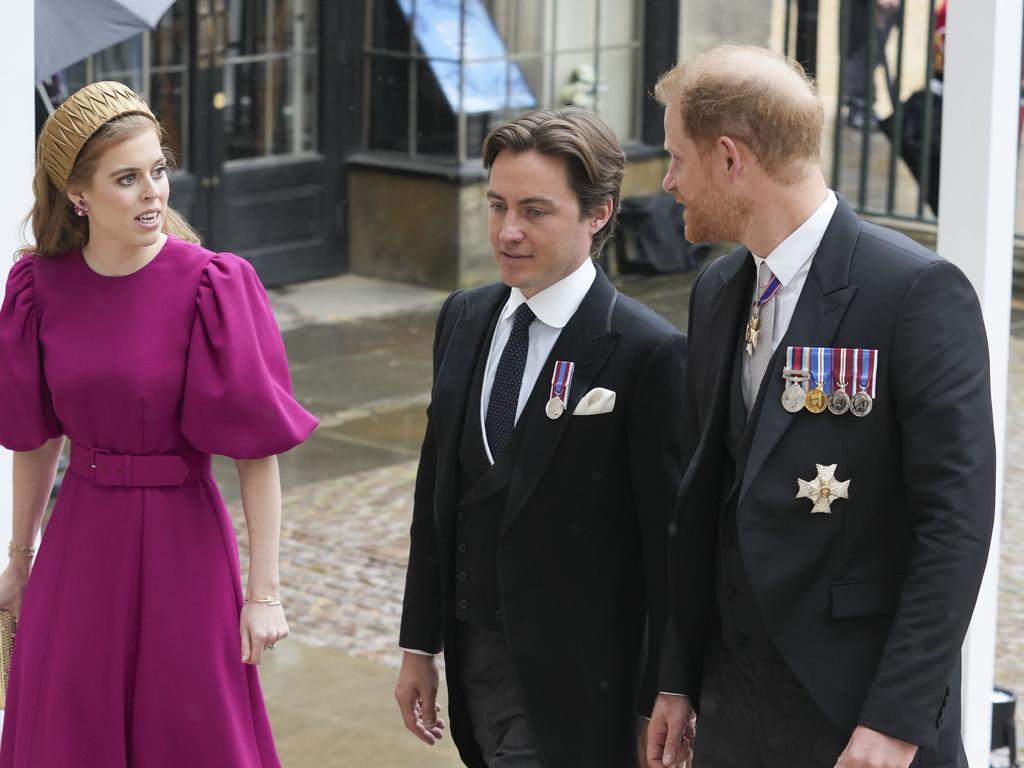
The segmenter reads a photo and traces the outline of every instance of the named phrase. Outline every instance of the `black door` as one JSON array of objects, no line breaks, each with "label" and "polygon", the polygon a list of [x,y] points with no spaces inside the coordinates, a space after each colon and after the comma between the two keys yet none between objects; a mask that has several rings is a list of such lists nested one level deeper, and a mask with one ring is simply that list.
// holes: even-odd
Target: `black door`
[{"label": "black door", "polygon": [[280,284],[336,274],[345,268],[342,204],[344,191],[335,111],[323,116],[321,94],[338,90],[337,64],[327,69],[320,54],[326,29],[338,27],[332,0],[178,0],[154,29],[93,56],[66,72],[69,87],[112,78],[127,83],[148,100],[163,123],[178,166],[172,177],[172,202],[202,234],[205,245],[213,250],[234,252],[251,261],[266,284]]},{"label": "black door", "polygon": [[277,284],[339,273],[342,267],[340,221],[331,214],[341,190],[330,182],[333,176],[321,150],[320,99],[321,80],[319,6],[318,0],[194,0],[194,78],[192,123],[196,139],[193,151],[195,170],[192,185],[194,218],[212,248],[236,252],[251,261],[266,284]]},{"label": "black door", "polygon": [[194,113],[194,177],[192,183],[194,218],[212,248],[236,252],[251,261],[266,284],[275,284],[315,278],[341,271],[341,233],[333,199],[339,192],[321,147],[320,98],[321,70],[319,0],[195,0]]}]

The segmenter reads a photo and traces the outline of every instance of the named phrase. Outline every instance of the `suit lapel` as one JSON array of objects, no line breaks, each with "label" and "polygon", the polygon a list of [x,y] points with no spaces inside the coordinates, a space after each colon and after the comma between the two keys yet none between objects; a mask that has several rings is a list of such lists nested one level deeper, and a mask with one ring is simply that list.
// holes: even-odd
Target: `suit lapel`
[{"label": "suit lapel", "polygon": [[[539,375],[538,381],[521,417],[523,429],[502,526],[503,534],[517,517],[540,479],[572,417],[573,411],[616,346],[620,335],[610,331],[611,312],[619,294],[599,268],[594,282],[577,311],[563,329]],[[575,366],[565,413],[559,419],[548,419],[545,410],[554,363],[560,360],[573,361]]]},{"label": "suit lapel", "polygon": [[[730,381],[730,391],[728,419],[728,425],[731,438],[732,451],[736,451],[741,442],[748,423],[748,414],[743,394],[743,377],[745,373],[743,359],[745,355],[745,338],[736,332],[735,349],[730,377],[722,381]],[[739,327],[743,328],[743,318],[741,314]]]},{"label": "suit lapel", "polygon": [[507,300],[510,292],[506,286],[497,285],[491,290],[483,291],[474,298],[464,298],[441,365],[437,373],[431,399],[432,418],[435,424],[444,426],[436,429],[438,437],[438,466],[435,510],[453,509],[457,501],[457,482],[459,475],[459,444],[467,411],[466,400],[469,395],[479,355],[487,354],[483,347],[494,317]]},{"label": "suit lapel", "polygon": [[[710,318],[705,328],[707,337],[723,341],[710,349],[712,355],[707,365],[702,366],[703,390],[713,392],[704,431],[705,435],[725,434],[724,430],[731,429],[729,414],[733,392],[734,378],[742,373],[737,368],[737,349],[743,325],[743,308],[749,304],[753,289],[754,272],[752,259],[747,249],[740,248],[722,257],[723,263],[718,275],[718,284],[713,295],[708,300]],[[743,409],[741,393],[739,408]]]},{"label": "suit lapel", "polygon": [[788,346],[806,346],[827,347],[831,345],[849,305],[858,290],[849,284],[850,263],[862,224],[851,209],[841,199],[817,251],[788,329],[771,360],[750,419],[755,430],[748,459],[745,465],[738,504],[742,504],[748,490],[770,454],[791,424],[795,415],[781,407],[780,401],[785,382],[781,373],[785,363],[785,351]]}]

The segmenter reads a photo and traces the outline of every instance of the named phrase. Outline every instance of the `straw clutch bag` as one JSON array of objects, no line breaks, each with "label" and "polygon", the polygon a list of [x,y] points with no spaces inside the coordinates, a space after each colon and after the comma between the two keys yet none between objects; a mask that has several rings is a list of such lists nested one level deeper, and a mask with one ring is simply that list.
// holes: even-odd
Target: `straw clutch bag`
[{"label": "straw clutch bag", "polygon": [[11,661],[17,621],[13,613],[7,610],[0,610],[0,709],[6,709],[7,692],[11,666]]}]

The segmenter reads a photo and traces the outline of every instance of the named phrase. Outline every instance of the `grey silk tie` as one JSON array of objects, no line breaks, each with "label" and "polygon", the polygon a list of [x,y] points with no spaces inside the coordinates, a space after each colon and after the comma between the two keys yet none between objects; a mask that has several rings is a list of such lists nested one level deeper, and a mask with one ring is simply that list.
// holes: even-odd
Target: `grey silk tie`
[{"label": "grey silk tie", "polygon": [[[774,349],[773,339],[777,306],[776,299],[774,295],[759,309],[758,334],[758,342],[752,355],[746,355],[749,359],[747,367],[748,385],[745,403],[748,413],[751,411]],[[774,276],[766,262],[762,262],[759,266],[755,301],[761,297]]]}]

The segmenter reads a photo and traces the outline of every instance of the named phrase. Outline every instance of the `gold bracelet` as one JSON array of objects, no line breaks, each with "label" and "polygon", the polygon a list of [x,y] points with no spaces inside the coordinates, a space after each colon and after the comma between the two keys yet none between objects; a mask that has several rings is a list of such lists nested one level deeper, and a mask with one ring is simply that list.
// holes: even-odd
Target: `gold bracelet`
[{"label": "gold bracelet", "polygon": [[270,606],[278,606],[282,604],[280,599],[276,597],[247,597],[244,603],[251,604],[262,604]]},{"label": "gold bracelet", "polygon": [[20,546],[11,541],[8,550],[9,557],[12,557],[16,554],[31,558],[35,556],[36,552],[35,548],[26,546]]}]

